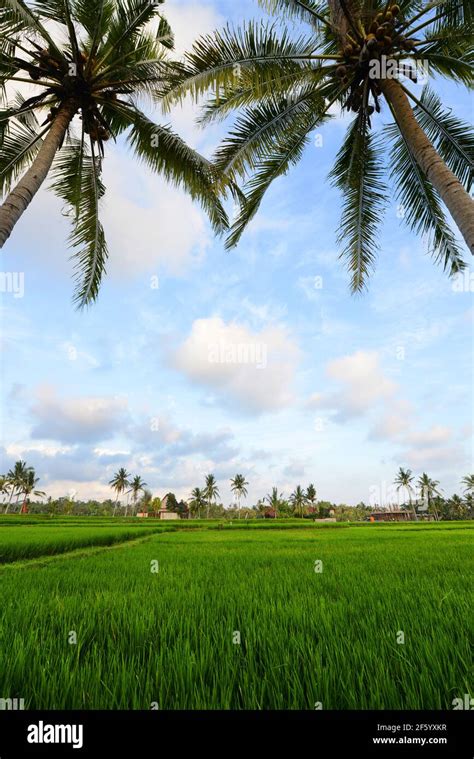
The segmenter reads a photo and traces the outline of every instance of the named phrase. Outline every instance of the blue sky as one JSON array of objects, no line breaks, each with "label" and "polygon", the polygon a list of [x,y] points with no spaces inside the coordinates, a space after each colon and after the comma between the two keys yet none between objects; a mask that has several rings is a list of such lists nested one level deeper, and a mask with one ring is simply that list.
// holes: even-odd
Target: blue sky
[{"label": "blue sky", "polygon": [[[229,252],[214,238],[201,208],[135,163],[123,144],[108,147],[103,173],[108,192],[102,213],[110,250],[109,272],[96,305],[84,312],[74,311],[67,220],[52,193],[40,192],[3,251],[2,271],[24,274],[24,297],[2,293],[2,438],[4,471],[20,456],[36,467],[43,488],[52,496],[75,492],[78,497],[109,497],[108,482],[119,465],[142,476],[156,495],[172,490],[183,498],[212,471],[218,479],[224,504],[230,503],[229,478],[240,471],[249,479],[249,502],[253,503],[276,485],[288,495],[297,484],[315,483],[320,498],[349,503],[392,499],[391,484],[399,465],[430,473],[448,494],[459,489],[460,477],[472,470],[472,288],[468,271],[463,286],[455,287],[427,253],[425,243],[404,228],[395,196],[389,196],[376,269],[366,294],[350,296],[349,279],[335,243],[340,215],[340,197],[326,180],[347,125],[347,118],[326,124],[292,173],[276,182],[238,248]],[[215,0],[196,2],[168,0],[166,7],[181,51],[198,33],[209,31],[236,16],[234,3]],[[193,145],[209,156],[223,132],[219,126],[200,132],[193,123],[194,108],[188,103],[172,116],[174,126]],[[444,102],[466,120],[472,120],[469,97],[461,88],[433,81]],[[241,345],[262,360],[245,363],[212,360],[210,351]],[[255,1],[238,3],[238,20],[260,14]]]}]

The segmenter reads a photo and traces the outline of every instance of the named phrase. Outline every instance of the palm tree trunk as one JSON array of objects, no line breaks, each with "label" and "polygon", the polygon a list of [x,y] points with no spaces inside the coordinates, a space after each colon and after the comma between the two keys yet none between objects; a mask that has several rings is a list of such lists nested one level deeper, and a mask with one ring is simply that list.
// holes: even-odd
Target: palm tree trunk
[{"label": "palm tree trunk", "polygon": [[12,487],[9,497],[4,513],[7,514],[9,510],[14,492],[14,490]]},{"label": "palm tree trunk", "polygon": [[474,254],[474,202],[461,183],[446,165],[417,121],[408,99],[397,80],[387,78],[379,81],[383,93],[390,104],[401,132],[407,143],[416,161],[428,179],[437,191],[450,213],[465,241],[470,251]]},{"label": "palm tree trunk", "polygon": [[412,498],[410,491],[409,492],[409,503],[413,513],[415,522],[416,521],[418,521],[417,512],[416,514],[416,509],[413,505]]},{"label": "palm tree trunk", "polygon": [[31,202],[48,175],[54,158],[63,141],[68,127],[78,107],[77,101],[71,100],[65,102],[61,107],[50,128],[36,157],[31,166],[7,197],[0,207],[0,248],[2,248],[16,224]]},{"label": "palm tree trunk", "polygon": [[354,39],[355,35],[348,18],[348,14],[353,19],[357,18],[356,14],[354,11],[352,0],[342,0],[328,0],[331,22],[341,41],[344,42],[348,32]]}]

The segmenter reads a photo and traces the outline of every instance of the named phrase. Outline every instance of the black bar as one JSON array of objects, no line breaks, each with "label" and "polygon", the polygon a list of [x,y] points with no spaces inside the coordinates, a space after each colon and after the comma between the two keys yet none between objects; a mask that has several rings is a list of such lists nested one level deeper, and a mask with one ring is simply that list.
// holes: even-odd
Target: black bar
[{"label": "black bar", "polygon": [[[272,750],[291,749],[291,757],[303,752],[313,759],[336,756],[359,757],[454,757],[458,759],[472,759],[474,752],[472,709],[455,711],[290,711],[252,712],[194,711],[190,712],[140,711],[0,711],[0,759],[20,759],[31,757],[61,757],[158,756],[171,753],[173,757],[181,757],[183,752],[214,754],[242,751],[245,759],[249,752],[264,751],[264,757]],[[45,742],[49,737],[68,739],[78,745]],[[44,739],[44,743],[28,743],[28,735],[32,739]],[[73,732],[73,725],[82,727],[82,737],[79,731]],[[55,727],[65,725],[64,736]]]}]

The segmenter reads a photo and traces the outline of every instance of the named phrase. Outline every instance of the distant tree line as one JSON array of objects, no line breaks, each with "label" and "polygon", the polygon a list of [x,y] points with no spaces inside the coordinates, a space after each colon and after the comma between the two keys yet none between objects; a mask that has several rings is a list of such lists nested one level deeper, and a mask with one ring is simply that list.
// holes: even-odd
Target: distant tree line
[{"label": "distant tree line", "polygon": [[[226,506],[220,501],[220,491],[215,475],[208,474],[202,487],[194,487],[188,500],[178,500],[172,491],[162,498],[153,495],[140,475],[131,475],[122,466],[109,482],[115,497],[101,501],[96,499],[81,500],[69,495],[53,499],[37,488],[39,480],[33,467],[20,459],[6,475],[0,475],[0,500],[5,514],[18,513],[105,516],[135,516],[140,513],[157,516],[163,508],[186,519],[244,519],[267,518],[335,519],[339,521],[367,521],[375,507],[362,502],[354,506],[318,499],[316,488],[312,482],[305,488],[298,484],[287,498],[275,485],[267,495],[251,506],[241,504],[248,495],[248,482],[243,474],[237,474],[229,481],[235,502]],[[467,475],[461,479],[463,495],[443,496],[438,482],[422,472],[417,481],[411,470],[400,468],[393,483],[400,499],[406,496],[407,502],[388,505],[387,510],[400,509],[412,512],[415,519],[427,513],[437,520],[461,520],[474,518],[474,474]]]}]

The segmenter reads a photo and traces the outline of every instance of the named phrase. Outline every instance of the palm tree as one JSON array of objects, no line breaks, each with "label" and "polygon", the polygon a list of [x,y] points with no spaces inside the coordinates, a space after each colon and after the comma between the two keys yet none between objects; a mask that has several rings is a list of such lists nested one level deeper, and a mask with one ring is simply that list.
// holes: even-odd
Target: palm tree
[{"label": "palm tree", "polygon": [[471,519],[474,518],[474,494],[470,493],[468,493],[465,497],[465,502],[467,513],[466,517]]},{"label": "palm tree", "polygon": [[397,485],[397,491],[398,493],[402,487],[408,492],[409,503],[414,515],[415,520],[417,520],[416,510],[413,506],[412,500],[413,488],[412,483],[414,479],[414,475],[410,469],[404,470],[401,466],[393,483]]},{"label": "palm tree", "polygon": [[[312,133],[337,113],[349,111],[355,114],[329,177],[344,195],[339,240],[351,277],[351,291],[362,291],[375,264],[378,236],[389,191],[386,180],[395,184],[395,193],[404,211],[402,216],[410,228],[429,237],[432,254],[451,275],[464,268],[463,255],[448,224],[442,205],[446,206],[470,249],[474,253],[474,202],[468,192],[473,160],[474,138],[469,126],[454,115],[428,86],[418,99],[398,77],[401,72],[415,78],[414,62],[426,61],[433,72],[468,87],[472,84],[472,5],[466,0],[400,0],[398,5],[386,0],[259,0],[260,4],[276,14],[307,25],[307,35],[300,28],[293,38],[290,27],[279,33],[275,25],[252,22],[236,30],[228,27],[199,39],[187,55],[163,102],[169,107],[189,93],[197,100],[212,90],[199,119],[202,126],[237,113],[235,124],[215,154],[215,165],[233,180],[245,178],[244,196],[226,244],[233,247],[257,212],[268,187],[300,160]],[[372,126],[383,106],[392,123],[374,136]]]},{"label": "palm tree", "polygon": [[[76,249],[77,277],[76,301],[80,307],[96,300],[108,253],[104,232],[99,217],[99,203],[105,192],[101,171],[106,142],[126,133],[129,145],[139,160],[174,184],[183,188],[205,208],[216,231],[227,229],[227,217],[217,191],[223,188],[217,169],[183,142],[170,128],[151,121],[139,107],[142,97],[159,100],[175,64],[167,56],[173,45],[172,32],[160,9],[161,0],[96,0],[48,0],[32,3],[25,0],[3,0],[0,13],[0,193],[5,197],[0,209],[0,249],[4,245],[16,224],[48,176],[53,176],[52,188],[68,208],[72,224],[71,244]],[[34,95],[25,99],[19,94],[9,99],[6,92],[17,84],[30,84]],[[158,24],[157,30],[149,27],[155,20]]]},{"label": "palm tree", "polygon": [[10,490],[10,494],[4,513],[7,514],[9,510],[13,496],[16,494],[18,501],[18,496],[23,492],[22,488],[24,483],[29,475],[30,469],[23,460],[19,460],[15,464],[13,468],[7,473],[6,477]]},{"label": "palm tree", "polygon": [[464,492],[469,495],[470,494],[474,494],[474,474],[464,476],[461,481],[464,486]]},{"label": "palm tree", "polygon": [[143,494],[140,500],[140,506],[142,512],[148,513],[149,509],[151,506],[153,498],[152,492],[145,487],[145,483]]},{"label": "palm tree", "polygon": [[440,496],[441,494],[438,488],[439,482],[431,479],[425,472],[419,478],[417,483],[422,500],[427,504],[429,513],[433,510],[436,520],[439,521],[439,513],[433,501],[433,496]]},{"label": "palm tree", "polygon": [[145,488],[147,483],[143,481],[139,475],[138,475],[133,478],[130,484],[130,491],[128,491],[132,493],[132,500],[134,508],[134,513],[136,513],[136,507],[138,496],[140,492],[145,492]]},{"label": "palm tree", "polygon": [[307,500],[311,505],[313,507],[316,500],[317,493],[315,488],[313,484],[312,483],[307,487],[306,492],[306,498]]},{"label": "palm tree", "polygon": [[0,495],[5,496],[3,495],[8,495],[9,491],[9,483],[8,479],[6,475],[1,475],[0,478]]},{"label": "palm tree", "polygon": [[112,489],[116,491],[116,497],[114,505],[113,515],[115,517],[118,500],[120,495],[125,492],[126,488],[128,488],[130,484],[128,479],[130,476],[125,468],[121,467],[109,483]]},{"label": "palm tree", "polygon": [[304,508],[307,501],[306,495],[300,485],[298,485],[295,490],[290,497],[290,502],[292,505],[296,514],[300,510],[300,516],[303,517],[304,513]]},{"label": "palm tree", "polygon": [[449,514],[451,518],[458,519],[462,519],[466,517],[468,509],[466,504],[461,497],[456,494],[450,498],[448,502]]},{"label": "palm tree", "polygon": [[37,489],[36,486],[40,479],[36,476],[34,468],[28,467],[26,471],[22,482],[20,491],[23,496],[23,501],[21,509],[21,513],[27,513],[27,504],[29,500],[29,496],[32,494],[41,497],[45,496],[45,492]]},{"label": "palm tree", "polygon": [[219,490],[215,478],[213,474],[206,475],[206,483],[204,491],[205,497],[207,501],[207,509],[206,518],[209,518],[209,512],[211,503],[215,498],[219,496]]},{"label": "palm tree", "polygon": [[266,500],[270,507],[275,513],[276,517],[278,517],[279,510],[281,505],[281,503],[284,497],[283,493],[278,494],[278,488],[273,486],[271,493],[265,496],[264,500]]},{"label": "palm tree", "polygon": [[235,494],[237,498],[238,508],[238,516],[240,519],[241,501],[241,497],[247,497],[248,492],[246,487],[249,483],[246,481],[244,476],[240,474],[236,474],[234,478],[231,481],[231,489]]},{"label": "palm tree", "polygon": [[198,519],[201,518],[201,511],[204,507],[206,503],[205,492],[198,487],[193,489],[191,494],[190,507],[190,511],[192,515],[197,515]]},{"label": "palm tree", "polygon": [[151,503],[151,507],[153,512],[155,516],[158,515],[162,507],[162,500],[161,498],[157,496],[157,497],[153,498]]}]

